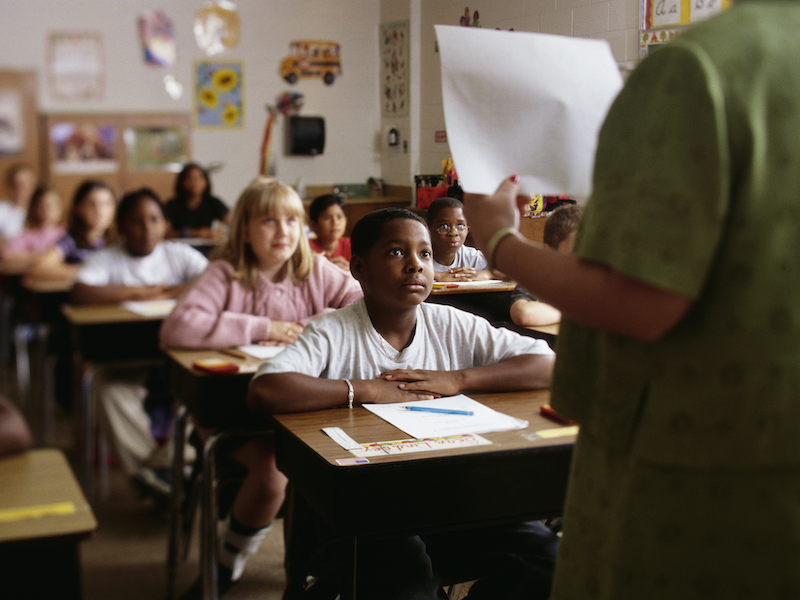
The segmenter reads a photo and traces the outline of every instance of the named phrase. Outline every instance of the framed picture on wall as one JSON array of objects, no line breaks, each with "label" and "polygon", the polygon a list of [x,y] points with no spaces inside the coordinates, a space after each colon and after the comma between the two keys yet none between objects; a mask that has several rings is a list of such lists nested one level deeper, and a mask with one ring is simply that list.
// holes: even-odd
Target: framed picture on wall
[{"label": "framed picture on wall", "polygon": [[48,134],[53,165],[53,172],[61,174],[88,173],[105,173],[117,171],[119,167],[116,150],[117,136],[117,128],[112,125],[108,125],[85,122],[64,121],[56,123],[50,127]]},{"label": "framed picture on wall", "polygon": [[17,90],[0,88],[0,156],[14,156],[22,154],[25,149],[25,132],[23,110],[23,100],[21,92]]},{"label": "framed picture on wall", "polygon": [[85,31],[59,31],[50,34],[47,57],[47,68],[50,93],[53,98],[61,100],[102,100],[104,93],[105,80],[102,36],[101,32]]},{"label": "framed picture on wall", "polygon": [[243,67],[241,61],[196,61],[194,70],[195,76],[195,91],[194,106],[195,124],[199,126],[237,128],[242,127],[244,123],[243,90]]},{"label": "framed picture on wall", "polygon": [[123,133],[123,138],[126,150],[127,162],[127,168],[135,171],[150,170],[165,170],[175,172],[179,171],[188,160],[186,149],[188,145],[184,130],[179,127],[156,127],[138,126],[126,128]]}]

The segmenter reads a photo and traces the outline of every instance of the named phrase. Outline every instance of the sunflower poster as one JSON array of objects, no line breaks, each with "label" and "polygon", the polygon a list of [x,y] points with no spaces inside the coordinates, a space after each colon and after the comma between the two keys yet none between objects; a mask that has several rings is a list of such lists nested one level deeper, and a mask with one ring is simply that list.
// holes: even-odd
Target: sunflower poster
[{"label": "sunflower poster", "polygon": [[242,62],[233,61],[221,62],[217,61],[196,61],[195,66],[195,121],[198,126],[221,127],[243,127],[243,118]]}]

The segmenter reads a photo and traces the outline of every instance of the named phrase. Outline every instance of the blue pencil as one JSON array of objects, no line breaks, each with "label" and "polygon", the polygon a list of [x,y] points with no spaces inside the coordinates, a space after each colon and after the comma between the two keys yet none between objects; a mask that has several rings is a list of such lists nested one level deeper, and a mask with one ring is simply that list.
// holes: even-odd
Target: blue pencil
[{"label": "blue pencil", "polygon": [[406,406],[406,410],[435,413],[446,414],[463,415],[470,416],[474,414],[473,411],[458,410],[452,409],[446,409],[429,407],[413,406]]}]

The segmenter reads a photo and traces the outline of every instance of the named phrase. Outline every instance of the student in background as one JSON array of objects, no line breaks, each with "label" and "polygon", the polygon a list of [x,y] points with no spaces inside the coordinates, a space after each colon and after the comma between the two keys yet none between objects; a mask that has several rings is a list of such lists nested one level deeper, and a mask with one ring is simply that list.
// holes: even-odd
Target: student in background
[{"label": "student in background", "polygon": [[469,227],[463,212],[463,203],[455,198],[444,197],[434,200],[428,208],[427,222],[433,244],[435,281],[471,281],[491,279],[492,275],[485,258],[480,251],[472,247],[464,245],[469,233]]},{"label": "student in background", "polygon": [[314,252],[322,254],[339,267],[349,272],[349,265],[351,257],[351,246],[350,239],[343,236],[347,226],[347,219],[344,209],[344,199],[338,194],[328,194],[317,197],[313,200],[309,208],[309,227],[317,237],[309,239],[310,246]]},{"label": "student in background", "polygon": [[[405,209],[383,209],[363,217],[353,229],[351,270],[364,292],[363,300],[310,322],[298,339],[278,356],[262,364],[250,385],[247,404],[256,413],[300,412],[374,402],[383,403],[425,399],[453,395],[463,391],[505,391],[548,387],[554,355],[545,342],[493,327],[486,320],[448,306],[425,303],[433,284],[433,249],[424,220]],[[543,524],[536,522],[480,530],[359,542],[358,597],[387,599],[439,599],[441,586],[447,584],[451,567],[475,571],[475,578],[486,576],[494,568],[510,567],[490,585],[489,578],[476,584],[475,591],[483,587],[486,598],[547,598],[557,539]],[[304,540],[288,537],[288,599],[310,575],[323,577],[295,549]],[[516,556],[512,559],[506,546],[512,538],[518,543]],[[310,527],[325,538],[325,525]],[[523,577],[536,584],[520,590]]]},{"label": "student in background", "polygon": [[229,220],[229,210],[223,201],[212,195],[211,182],[207,171],[198,164],[189,162],[176,177],[175,188],[175,196],[167,202],[165,211],[169,222],[169,228],[167,237],[190,237],[214,239],[220,237],[220,231],[213,228],[215,222],[228,224]]},{"label": "student in background", "polygon": [[[581,208],[577,205],[570,204],[561,206],[550,213],[545,222],[543,243],[548,247],[556,251],[570,253],[572,250],[581,215]],[[548,304],[539,301],[531,294],[520,286],[516,286],[511,295],[510,318],[515,324],[523,326],[538,326],[558,323],[562,317],[560,311]]]},{"label": "student in background", "polygon": [[[351,276],[321,256],[311,252],[304,230],[305,212],[301,199],[291,187],[271,179],[259,177],[242,192],[233,212],[230,238],[218,253],[220,258],[212,263],[163,324],[161,330],[161,343],[163,347],[221,348],[253,343],[281,345],[293,342],[306,324],[318,315],[347,305],[362,297],[361,288]],[[218,576],[219,595],[226,593],[241,577],[247,560],[258,548],[283,502],[287,479],[276,469],[272,438],[258,437],[245,443],[231,453],[231,457],[247,469],[247,474],[234,501],[220,540]],[[182,598],[201,598],[202,584],[199,580]],[[206,440],[215,430],[198,428],[201,438]]]},{"label": "student in background", "polygon": [[15,405],[4,397],[0,396],[0,456],[23,451],[31,447],[33,443],[33,438],[27,423],[22,415]]},{"label": "student in background", "polygon": [[91,253],[104,247],[113,224],[116,205],[116,200],[112,191],[105,183],[95,180],[86,180],[76,190],[69,215],[67,232],[56,242],[54,246],[39,256],[30,267],[28,274],[32,278],[40,280],[62,280],[69,283],[73,282],[81,265]]},{"label": "student in background", "polygon": [[64,235],[65,229],[62,223],[64,213],[62,200],[59,194],[48,186],[39,186],[34,193],[29,204],[25,224],[25,228],[21,233],[6,244],[2,252],[3,261],[19,265],[26,269],[40,256],[54,246],[57,241]]},{"label": "student in background", "polygon": [[5,180],[10,198],[0,201],[0,245],[20,234],[23,230],[29,204],[36,187],[36,177],[33,169],[30,165],[23,163],[17,163],[6,169]]},{"label": "student in background", "polygon": [[[206,269],[207,259],[198,251],[185,244],[164,240],[167,224],[162,204],[153,191],[144,188],[124,195],[117,210],[116,222],[121,242],[92,253],[86,260],[78,273],[76,283],[71,293],[72,301],[79,304],[112,303],[177,298]],[[148,393],[147,381],[156,377],[155,373],[147,369],[129,368],[100,373],[96,385],[102,413],[118,459],[126,472],[138,482],[167,496],[170,488],[154,469],[168,469],[169,463],[151,434],[151,420],[143,405]]]}]

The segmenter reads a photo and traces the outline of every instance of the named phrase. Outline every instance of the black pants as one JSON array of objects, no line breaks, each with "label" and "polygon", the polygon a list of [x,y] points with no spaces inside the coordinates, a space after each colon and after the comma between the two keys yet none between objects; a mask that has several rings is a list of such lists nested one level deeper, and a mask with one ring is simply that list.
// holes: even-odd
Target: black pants
[{"label": "black pants", "polygon": [[[358,539],[357,568],[357,597],[361,600],[438,600],[446,597],[441,590],[442,586],[479,579],[469,592],[470,600],[546,600],[549,595],[559,538],[547,527],[536,520],[500,526],[483,527],[416,536],[378,537],[363,537]],[[285,527],[287,586],[283,600],[334,598],[340,590],[352,548],[346,541],[334,538],[330,530],[298,493],[291,491],[287,503]],[[314,584],[305,592],[310,575]]]}]

